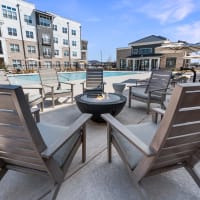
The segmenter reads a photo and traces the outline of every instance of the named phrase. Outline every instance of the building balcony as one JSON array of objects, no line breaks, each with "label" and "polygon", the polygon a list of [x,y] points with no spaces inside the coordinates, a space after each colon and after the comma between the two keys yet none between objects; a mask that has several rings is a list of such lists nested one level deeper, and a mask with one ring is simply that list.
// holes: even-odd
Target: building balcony
[{"label": "building balcony", "polygon": [[42,44],[45,45],[49,45],[50,47],[51,43],[51,39],[44,39],[43,37],[42,42]]}]

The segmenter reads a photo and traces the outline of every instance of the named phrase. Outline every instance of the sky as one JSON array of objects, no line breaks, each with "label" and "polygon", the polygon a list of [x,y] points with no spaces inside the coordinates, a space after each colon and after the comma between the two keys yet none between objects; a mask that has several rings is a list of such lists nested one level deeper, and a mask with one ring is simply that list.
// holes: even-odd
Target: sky
[{"label": "sky", "polygon": [[54,13],[63,17],[80,22],[82,29],[82,39],[88,41],[88,60],[116,61],[116,48],[127,47],[129,43],[151,35],[159,35],[165,37],[171,41],[175,42],[179,40],[183,40],[192,43],[200,42],[200,0],[98,0],[100,1],[92,0],[28,0],[28,2],[35,4],[37,9]]}]

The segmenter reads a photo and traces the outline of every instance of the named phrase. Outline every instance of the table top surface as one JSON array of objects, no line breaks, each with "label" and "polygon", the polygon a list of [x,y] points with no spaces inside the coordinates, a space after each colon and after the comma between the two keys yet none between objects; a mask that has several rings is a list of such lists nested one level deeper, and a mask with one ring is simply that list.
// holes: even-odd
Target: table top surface
[{"label": "table top surface", "polygon": [[76,101],[78,100],[79,101],[87,103],[98,104],[102,104],[117,103],[121,102],[126,101],[126,97],[125,96],[113,93],[104,93],[101,95],[93,96],[93,97],[89,95],[85,94],[82,94],[75,97]]}]

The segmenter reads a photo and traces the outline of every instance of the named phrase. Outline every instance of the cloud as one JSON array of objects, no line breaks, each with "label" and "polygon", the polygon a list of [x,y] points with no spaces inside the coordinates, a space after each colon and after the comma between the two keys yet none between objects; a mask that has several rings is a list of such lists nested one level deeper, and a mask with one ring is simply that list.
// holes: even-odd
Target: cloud
[{"label": "cloud", "polygon": [[184,40],[188,42],[195,43],[200,42],[200,21],[197,21],[190,24],[187,24],[176,27],[174,33],[176,37],[177,38],[181,40]]},{"label": "cloud", "polygon": [[150,3],[146,4],[140,11],[155,19],[159,20],[161,24],[172,23],[177,22],[182,20],[190,14],[195,9],[195,5],[193,1],[194,0],[170,0],[172,1],[166,0],[162,0],[157,2],[153,1]]}]

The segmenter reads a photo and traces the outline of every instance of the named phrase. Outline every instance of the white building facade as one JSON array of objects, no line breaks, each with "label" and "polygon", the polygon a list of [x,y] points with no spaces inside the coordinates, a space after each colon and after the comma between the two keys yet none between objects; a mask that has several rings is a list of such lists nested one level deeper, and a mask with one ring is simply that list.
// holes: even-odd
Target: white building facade
[{"label": "white building facade", "polygon": [[82,49],[81,48],[81,24],[78,22],[61,17],[61,16],[46,12],[40,11],[35,8],[35,5],[22,0],[1,0],[0,25],[0,66],[2,66],[26,69],[31,69],[44,66],[49,67],[56,67],[64,69],[75,67],[79,67],[81,62],[87,64],[87,57],[83,60],[81,56]]}]

